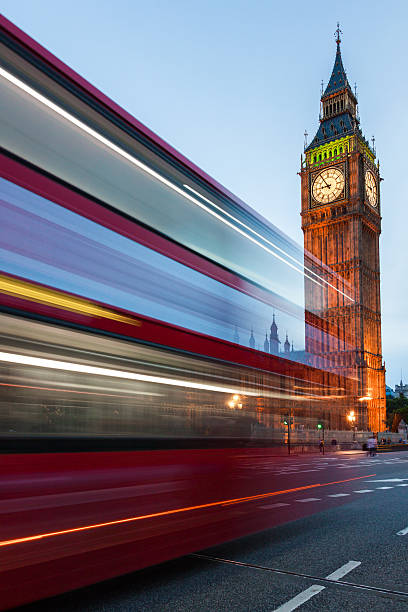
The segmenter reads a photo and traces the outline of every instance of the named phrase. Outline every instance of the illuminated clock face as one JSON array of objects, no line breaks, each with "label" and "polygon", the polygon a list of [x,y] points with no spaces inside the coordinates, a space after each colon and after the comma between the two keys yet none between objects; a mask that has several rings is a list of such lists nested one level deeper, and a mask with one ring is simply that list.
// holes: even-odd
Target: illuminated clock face
[{"label": "illuminated clock face", "polygon": [[323,170],[318,174],[313,183],[312,191],[313,197],[316,201],[323,204],[325,203],[329,203],[339,198],[344,189],[344,184],[345,184],[343,172],[337,168],[331,167]]},{"label": "illuminated clock face", "polygon": [[367,170],[365,173],[365,190],[367,199],[370,205],[377,208],[377,185],[376,180],[374,175],[371,171]]}]

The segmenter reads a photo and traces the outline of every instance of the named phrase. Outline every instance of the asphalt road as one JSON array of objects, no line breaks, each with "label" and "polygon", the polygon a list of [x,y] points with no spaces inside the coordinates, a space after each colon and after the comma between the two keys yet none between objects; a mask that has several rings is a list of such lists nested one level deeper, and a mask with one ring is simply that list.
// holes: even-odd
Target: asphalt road
[{"label": "asphalt road", "polygon": [[92,612],[169,611],[221,612],[225,611],[254,612],[261,611],[278,612],[321,610],[325,612],[368,611],[408,611],[408,451],[369,458],[361,454],[342,454],[307,457],[302,456],[288,458],[275,467],[278,473],[295,479],[319,476],[320,485],[313,484],[313,488],[283,493],[270,499],[236,504],[237,519],[256,503],[262,512],[276,513],[276,527],[205,551],[116,579],[21,608],[21,612],[71,611]]}]

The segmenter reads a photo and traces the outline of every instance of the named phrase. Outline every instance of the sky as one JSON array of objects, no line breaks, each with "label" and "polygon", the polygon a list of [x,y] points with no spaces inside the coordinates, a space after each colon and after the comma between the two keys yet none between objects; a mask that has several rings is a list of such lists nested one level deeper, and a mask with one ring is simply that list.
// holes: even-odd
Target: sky
[{"label": "sky", "polygon": [[404,0],[344,0],[340,3],[315,4],[294,0],[283,3],[279,0],[115,0],[91,0],[62,3],[49,0],[2,0],[3,14],[31,36],[213,177],[302,245],[303,239],[300,224],[300,156],[303,151],[305,129],[311,139],[317,131],[321,81],[327,82],[331,74],[336,48],[334,33],[339,20],[342,33],[342,54],[344,66],[351,84],[357,83],[361,127],[368,140],[374,135],[383,179],[381,186],[382,234],[380,239],[383,354],[387,371],[387,383],[393,387],[402,377],[408,383],[408,187],[407,154],[408,115],[406,109],[408,96],[406,26],[408,19],[408,2]]}]

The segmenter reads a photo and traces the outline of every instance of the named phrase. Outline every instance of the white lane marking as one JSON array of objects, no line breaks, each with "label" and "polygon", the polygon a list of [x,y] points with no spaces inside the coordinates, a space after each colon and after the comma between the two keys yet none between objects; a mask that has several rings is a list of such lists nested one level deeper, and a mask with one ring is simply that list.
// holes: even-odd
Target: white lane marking
[{"label": "white lane marking", "polygon": [[285,503],[274,503],[276,504],[265,505],[260,507],[260,508],[265,509],[279,508],[280,507],[288,506],[291,504]]},{"label": "white lane marking", "polygon": [[407,483],[402,483],[404,484],[398,484],[395,486],[400,487],[407,487],[408,485]]},{"label": "white lane marking", "polygon": [[319,501],[322,499],[320,498],[306,498],[302,499],[297,499],[296,501],[303,503],[315,501]]},{"label": "white lane marking", "polygon": [[408,533],[408,527],[406,527],[406,528],[399,531],[396,535],[401,535],[399,536],[407,535]]},{"label": "white lane marking", "polygon": [[348,573],[360,565],[361,565],[361,562],[357,561],[352,561],[352,560],[347,563],[327,576],[326,575],[326,579],[335,580],[335,581],[339,580],[345,576]]},{"label": "white lane marking", "polygon": [[392,486],[384,486],[380,487],[376,487],[377,490],[385,490],[395,488]]},{"label": "white lane marking", "polygon": [[[273,612],[291,612],[316,595],[326,588],[325,586],[317,585],[313,585],[307,589],[274,610]],[[350,561],[327,576],[326,579],[338,581],[348,573],[361,564],[361,562],[354,561]]]},{"label": "white lane marking", "polygon": [[339,493],[337,494],[332,494],[327,496],[330,497],[335,498],[340,497],[349,496],[350,494],[343,493]]},{"label": "white lane marking", "polygon": [[408,478],[391,478],[389,479],[381,479],[383,480],[376,479],[372,479],[364,481],[366,482],[385,482],[383,483],[390,482],[388,483],[395,482],[399,482],[401,483],[407,480],[408,480]]},{"label": "white lane marking", "polygon": [[373,492],[373,490],[367,489],[365,490],[355,490],[354,493],[358,493],[365,494],[363,493]]},{"label": "white lane marking", "polygon": [[302,605],[307,601],[326,588],[323,586],[317,585],[313,585],[284,604],[274,610],[274,612],[291,612]]}]

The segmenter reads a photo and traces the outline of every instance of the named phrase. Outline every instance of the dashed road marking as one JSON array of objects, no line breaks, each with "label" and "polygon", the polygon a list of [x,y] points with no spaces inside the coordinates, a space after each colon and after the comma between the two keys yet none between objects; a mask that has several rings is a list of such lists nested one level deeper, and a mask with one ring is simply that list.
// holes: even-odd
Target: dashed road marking
[{"label": "dashed road marking", "polygon": [[365,490],[355,490],[354,493],[358,493],[362,494],[370,492],[373,492],[373,490],[367,489]]},{"label": "dashed road marking", "polygon": [[[326,588],[325,586],[317,585],[313,585],[307,589],[274,610],[274,612],[291,612],[316,595]],[[326,577],[327,580],[337,581],[344,577],[348,573],[360,565],[362,563],[358,561],[350,561],[327,576]]]},{"label": "dashed road marking", "polygon": [[399,531],[396,535],[398,535],[403,536],[408,534],[408,527],[406,527],[406,528]]},{"label": "dashed road marking", "polygon": [[328,495],[328,497],[332,497],[334,498],[348,496],[351,494],[347,493],[337,493],[339,494],[334,494]]},{"label": "dashed road marking", "polygon": [[304,503],[316,501],[321,501],[321,498],[306,498],[302,499],[298,499],[295,501],[299,502]]},{"label": "dashed road marking", "polygon": [[317,585],[313,585],[284,604],[274,610],[274,612],[291,612],[322,591],[327,587]]},{"label": "dashed road marking", "polygon": [[376,487],[377,490],[383,490],[395,488],[391,486],[383,486],[381,487]]},{"label": "dashed road marking", "polygon": [[405,484],[398,484],[395,486],[402,487],[407,487],[408,485],[408,484],[404,483]]},{"label": "dashed road marking", "polygon": [[392,482],[397,483],[401,483],[405,480],[408,480],[408,478],[391,478],[387,479],[374,479],[366,480],[366,482],[371,482],[369,483],[377,482],[390,483]]},{"label": "dashed road marking", "polygon": [[291,505],[288,503],[277,503],[273,504],[260,506],[260,508],[265,509],[270,509],[282,507]]},{"label": "dashed road marking", "polygon": [[333,580],[337,581],[344,577],[345,575],[360,565],[361,565],[361,562],[357,561],[350,561],[344,565],[327,576],[326,575],[326,579]]}]

